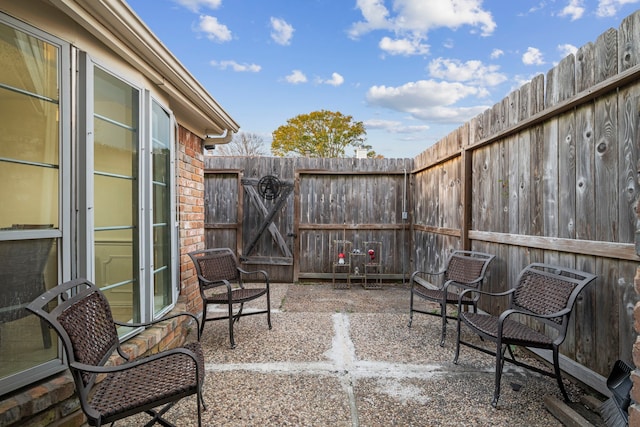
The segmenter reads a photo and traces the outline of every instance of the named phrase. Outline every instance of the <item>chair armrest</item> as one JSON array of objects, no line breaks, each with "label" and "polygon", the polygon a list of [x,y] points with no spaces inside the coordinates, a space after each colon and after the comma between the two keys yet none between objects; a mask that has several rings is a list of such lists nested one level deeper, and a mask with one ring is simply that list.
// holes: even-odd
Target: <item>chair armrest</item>
[{"label": "chair armrest", "polygon": [[86,372],[100,374],[105,374],[119,372],[134,368],[140,365],[145,364],[154,360],[165,358],[177,354],[184,354],[191,358],[196,365],[196,369],[198,369],[197,357],[193,351],[183,347],[180,347],[168,350],[145,357],[133,360],[120,365],[100,366],[91,365],[75,361],[69,363],[69,365],[75,369]]},{"label": "chair armrest", "polygon": [[[417,271],[413,272],[410,278],[411,288],[413,288],[416,283],[426,288],[439,289],[443,289],[443,286],[438,286],[434,281],[431,277],[442,276],[445,272],[444,270],[439,272]],[[423,278],[423,276],[430,276],[430,278],[428,279]],[[428,286],[429,284],[433,287]]]},{"label": "chair armrest", "polygon": [[154,320],[147,322],[121,322],[114,319],[114,324],[119,326],[136,328],[139,327],[147,327],[152,326],[158,323],[182,316],[189,316],[195,321],[198,333],[197,339],[200,341],[200,324],[198,318],[193,313],[187,312],[182,312],[174,314],[168,315],[159,319]]},{"label": "chair armrest", "polygon": [[468,289],[476,290],[478,289],[474,286],[479,283],[480,283],[485,279],[482,277],[478,277],[472,281],[466,282],[462,282],[450,279],[443,284],[442,289],[445,290],[451,285],[456,286],[460,288],[465,290]]},{"label": "chair armrest", "polygon": [[209,289],[228,284],[228,281],[224,280],[209,280],[204,277],[198,274],[198,278],[200,286],[206,288],[204,289]]},{"label": "chair armrest", "polygon": [[264,270],[258,270],[248,271],[239,267],[237,268],[240,273],[245,276],[252,275],[262,275],[268,287],[269,282],[269,278],[268,273]]},{"label": "chair armrest", "polygon": [[545,315],[533,313],[526,311],[510,308],[501,313],[498,319],[499,324],[501,324],[510,316],[515,314],[522,315],[535,318],[544,319],[551,319],[563,316],[573,311],[569,308],[564,308],[563,310]]},{"label": "chair armrest", "polygon": [[515,292],[515,289],[510,289],[504,292],[496,293],[489,292],[480,290],[473,288],[469,288],[464,290],[459,294],[458,301],[458,309],[460,310],[462,306],[462,301],[465,294],[471,293],[475,293],[491,297],[507,296]]}]

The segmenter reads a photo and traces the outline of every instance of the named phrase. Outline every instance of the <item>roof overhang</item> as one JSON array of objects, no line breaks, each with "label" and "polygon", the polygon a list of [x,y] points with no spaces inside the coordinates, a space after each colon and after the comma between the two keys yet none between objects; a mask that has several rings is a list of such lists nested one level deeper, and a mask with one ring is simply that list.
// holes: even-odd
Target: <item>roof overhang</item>
[{"label": "roof overhang", "polygon": [[120,0],[48,0],[55,6],[143,74],[167,94],[171,101],[171,107],[177,116],[188,117],[195,128],[188,129],[203,139],[208,136],[217,135],[216,144],[228,143],[240,127],[231,117],[179,61],[124,1]]}]

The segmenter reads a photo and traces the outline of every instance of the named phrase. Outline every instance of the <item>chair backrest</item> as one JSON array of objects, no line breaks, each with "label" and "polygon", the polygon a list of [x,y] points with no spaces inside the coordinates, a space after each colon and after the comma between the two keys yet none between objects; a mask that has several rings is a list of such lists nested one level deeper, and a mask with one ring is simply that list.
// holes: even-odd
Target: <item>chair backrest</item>
[{"label": "chair backrest", "polygon": [[71,365],[74,361],[94,366],[103,366],[115,350],[120,350],[118,335],[109,304],[106,298],[97,286],[85,279],[76,279],[57,286],[41,295],[27,306],[27,310],[31,311],[43,319],[54,328],[61,340],[65,350],[69,366],[82,402],[84,407],[89,391],[95,382],[96,375],[74,369]]},{"label": "chair backrest", "polygon": [[208,249],[192,252],[188,254],[192,260],[196,269],[198,276],[212,282],[224,280],[233,281],[239,279],[238,262],[232,250],[228,248],[216,248],[214,249]]},{"label": "chair backrest", "polygon": [[[473,251],[467,251],[457,250],[452,253],[447,262],[444,279],[453,281],[464,284],[472,282],[480,278],[484,278],[488,266],[495,257],[494,255]],[[483,282],[480,281],[472,286],[477,287]]]},{"label": "chair backrest", "polygon": [[520,274],[516,283],[515,291],[511,295],[510,307],[515,308],[539,315],[548,315],[565,309],[569,310],[565,315],[549,319],[542,319],[546,324],[565,333],[570,315],[576,300],[582,289],[597,277],[596,275],[572,269],[541,263],[533,263],[523,269]]}]

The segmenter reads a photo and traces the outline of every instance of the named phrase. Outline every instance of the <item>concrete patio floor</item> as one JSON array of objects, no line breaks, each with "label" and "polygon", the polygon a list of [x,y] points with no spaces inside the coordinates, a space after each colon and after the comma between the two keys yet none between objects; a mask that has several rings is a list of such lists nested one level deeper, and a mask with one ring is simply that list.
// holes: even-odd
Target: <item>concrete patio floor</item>
[{"label": "concrete patio floor", "polygon": [[[412,328],[408,328],[409,289],[407,285],[385,285],[381,289],[367,290],[356,284],[349,289],[335,289],[329,284],[272,284],[272,330],[268,330],[265,315],[244,317],[235,327],[236,349],[230,349],[226,321],[208,322],[202,338],[206,362],[204,426],[515,426],[563,426],[545,407],[543,396],[561,397],[555,380],[506,364],[502,382],[502,392],[497,410],[490,405],[493,391],[495,358],[462,346],[459,365],[453,364],[455,345],[455,323],[451,321],[445,348],[439,346],[440,318],[415,314]],[[197,426],[196,399],[189,396],[167,413],[167,418],[181,426]],[[578,401],[584,390],[565,379],[572,401]]]}]

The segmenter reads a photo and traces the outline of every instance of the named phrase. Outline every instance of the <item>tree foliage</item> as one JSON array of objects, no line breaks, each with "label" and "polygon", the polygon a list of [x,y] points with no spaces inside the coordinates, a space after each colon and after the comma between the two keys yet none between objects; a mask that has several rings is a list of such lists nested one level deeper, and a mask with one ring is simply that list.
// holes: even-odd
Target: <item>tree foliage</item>
[{"label": "tree foliage", "polygon": [[322,110],[306,114],[302,114],[288,120],[286,125],[281,126],[272,133],[273,139],[271,146],[272,153],[277,156],[298,156],[331,158],[336,157],[345,157],[347,147],[362,148],[367,149],[369,157],[374,157],[376,153],[370,150],[370,146],[364,145],[366,131],[362,122],[354,121],[351,116],[346,116],[339,112]]},{"label": "tree foliage", "polygon": [[263,138],[258,134],[247,132],[240,132],[234,135],[230,143],[221,145],[217,145],[214,154],[222,156],[232,156],[255,157],[267,155]]}]

